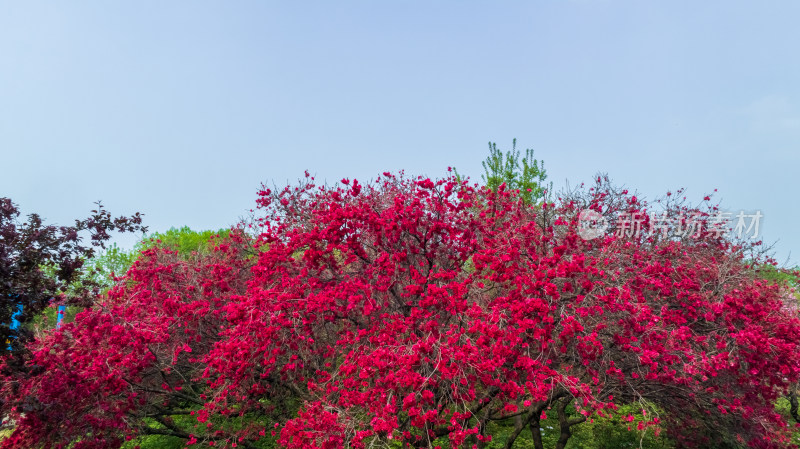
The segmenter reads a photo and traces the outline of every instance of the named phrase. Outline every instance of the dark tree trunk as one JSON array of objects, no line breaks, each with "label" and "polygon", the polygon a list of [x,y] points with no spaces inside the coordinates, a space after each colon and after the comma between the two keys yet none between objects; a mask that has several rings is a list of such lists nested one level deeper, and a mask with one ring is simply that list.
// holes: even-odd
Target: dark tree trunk
[{"label": "dark tree trunk", "polygon": [[793,388],[788,397],[790,404],[790,413],[792,417],[796,423],[800,423],[800,416],[798,412],[799,407],[797,393]]},{"label": "dark tree trunk", "polygon": [[534,449],[544,449],[541,434],[541,430],[540,415],[534,414],[529,424],[529,428],[531,432],[534,445]]},{"label": "dark tree trunk", "polygon": [[571,417],[566,413],[566,409],[572,399],[573,398],[566,397],[559,399],[557,409],[560,432],[559,438],[556,443],[555,449],[564,449],[569,439],[572,435],[571,427],[577,424],[579,424],[585,421],[586,417],[582,415]]}]

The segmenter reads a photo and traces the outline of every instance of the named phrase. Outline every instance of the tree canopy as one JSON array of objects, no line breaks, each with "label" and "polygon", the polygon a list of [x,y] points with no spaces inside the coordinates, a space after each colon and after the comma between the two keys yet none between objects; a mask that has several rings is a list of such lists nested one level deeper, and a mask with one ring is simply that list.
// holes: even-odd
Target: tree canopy
[{"label": "tree canopy", "polygon": [[[148,249],[100,304],[31,344],[33,375],[7,375],[0,384],[5,402],[0,411],[15,421],[14,433],[2,443],[4,448],[51,447],[108,448],[148,435],[162,435],[190,445],[307,448],[374,447],[523,447],[544,447],[541,423],[548,419],[556,428],[555,447],[563,448],[580,424],[634,406],[626,419],[634,431],[666,431],[684,448],[705,444],[786,447],[789,427],[773,405],[800,378],[799,325],[793,296],[785,289],[762,278],[743,248],[719,235],[711,221],[716,207],[692,208],[679,202],[662,205],[672,217],[693,217],[696,233],[688,235],[681,221],[656,233],[629,233],[617,219],[622,216],[648,217],[654,206],[603,182],[533,207],[502,184],[491,190],[450,177],[442,179],[406,178],[388,173],[368,185],[346,179],[337,187],[316,186],[313,178],[278,191],[263,188],[258,198],[261,214],[256,241],[233,235],[199,258],[187,260],[164,248]],[[592,239],[581,238],[581,214],[588,209],[612,222],[608,233]],[[514,422],[512,432],[496,433],[495,422]]]}]

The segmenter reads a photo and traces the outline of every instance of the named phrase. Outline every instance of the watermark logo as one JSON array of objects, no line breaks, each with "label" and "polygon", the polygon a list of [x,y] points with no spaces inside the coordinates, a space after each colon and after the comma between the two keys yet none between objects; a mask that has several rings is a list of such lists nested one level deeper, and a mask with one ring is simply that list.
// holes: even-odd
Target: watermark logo
[{"label": "watermark logo", "polygon": [[581,238],[585,240],[591,240],[601,236],[608,230],[608,221],[598,212],[593,210],[587,209],[581,212],[579,216],[578,232]]},{"label": "watermark logo", "polygon": [[[753,240],[759,238],[760,227],[763,215],[760,210],[750,214],[740,210],[736,215],[730,212],[719,212],[713,215],[689,214],[677,214],[668,216],[666,212],[645,214],[640,212],[618,215],[614,221],[613,234],[619,238],[637,238],[643,234],[649,237],[659,233],[663,237],[685,237],[697,239],[703,235],[710,235],[714,237],[729,237],[741,240]],[[585,240],[592,240],[605,234],[609,229],[609,224],[607,219],[597,211],[586,209],[579,214],[578,233]]]}]

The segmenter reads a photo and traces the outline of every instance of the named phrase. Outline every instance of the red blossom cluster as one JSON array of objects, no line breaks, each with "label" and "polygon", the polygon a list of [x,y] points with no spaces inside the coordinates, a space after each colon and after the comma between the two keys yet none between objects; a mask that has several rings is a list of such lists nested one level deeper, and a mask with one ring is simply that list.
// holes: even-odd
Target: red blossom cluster
[{"label": "red blossom cluster", "polygon": [[[540,421],[548,414],[557,417],[560,434],[556,447],[564,448],[574,426],[625,404],[642,403],[652,408],[634,428],[658,427],[672,432],[680,445],[691,446],[710,439],[761,447],[788,446],[788,426],[773,405],[800,376],[799,321],[785,291],[761,279],[741,248],[711,232],[688,240],[665,233],[624,238],[613,233],[587,241],[578,236],[580,211],[590,208],[604,215],[647,213],[650,206],[626,192],[615,192],[604,184],[538,205],[526,204],[513,192],[480,188],[455,179],[409,179],[386,174],[371,184],[343,180],[341,187],[317,187],[310,177],[299,187],[260,191],[258,202],[264,214],[255,241],[236,233],[212,254],[188,262],[158,248],[144,254],[102,304],[79,315],[75,322],[40,338],[33,344],[30,376],[2,379],[3,413],[15,421],[15,432],[1,447],[115,447],[140,434],[162,434],[222,447],[258,447],[266,436],[289,448],[430,447],[446,442],[451,447],[483,447],[492,440],[489,423],[514,418],[516,426],[504,444],[511,449],[522,432],[529,428],[535,447],[542,448]],[[713,213],[669,203],[669,213],[708,217]]]}]

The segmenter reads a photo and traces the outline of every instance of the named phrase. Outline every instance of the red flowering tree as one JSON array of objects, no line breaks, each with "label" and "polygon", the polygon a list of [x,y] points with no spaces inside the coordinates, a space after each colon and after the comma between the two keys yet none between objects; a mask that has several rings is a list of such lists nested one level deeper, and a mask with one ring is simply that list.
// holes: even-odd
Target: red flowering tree
[{"label": "red flowering tree", "polygon": [[[786,446],[787,425],[774,410],[774,402],[800,375],[797,336],[800,324],[786,292],[760,278],[740,247],[714,229],[714,207],[691,208],[669,201],[662,205],[670,222],[649,233],[652,206],[603,184],[533,207],[510,191],[478,188],[455,180],[406,179],[387,174],[367,186],[345,180],[341,187],[315,187],[312,178],[296,188],[259,192],[262,209],[256,259],[231,255],[226,248],[200,265],[166,263],[155,253],[151,263],[134,266],[122,286],[111,292],[107,304],[77,318],[74,324],[42,338],[34,350],[34,362],[44,372],[33,381],[3,382],[9,406],[3,411],[16,420],[16,431],[3,447],[73,444],[77,447],[114,447],[127,436],[159,431],[198,444],[259,447],[270,434],[288,448],[391,447],[515,447],[523,438],[542,449],[541,420],[548,415],[556,417],[560,434],[555,447],[564,448],[575,426],[624,404],[642,403],[644,419],[630,418],[632,428],[672,430],[679,444],[691,447],[708,440],[757,447]],[[581,212],[589,209],[613,223],[608,233],[586,240]],[[493,442],[492,422],[515,422],[513,433]]]},{"label": "red flowering tree", "polygon": [[158,245],[144,251],[117,285],[93,308],[78,314],[75,320],[48,334],[40,335],[29,347],[32,352],[28,373],[17,373],[3,377],[2,394],[7,400],[3,412],[16,431],[3,442],[4,447],[72,447],[97,448],[119,447],[124,441],[138,435],[161,435],[189,441],[197,434],[209,441],[231,439],[223,429],[206,432],[195,430],[206,402],[206,384],[200,377],[206,366],[202,357],[219,338],[221,307],[247,290],[245,284],[251,264],[252,249],[241,232],[232,232],[218,242],[213,251],[185,255]]}]

